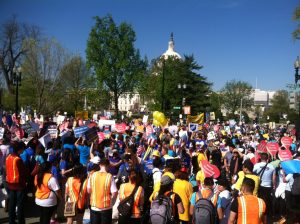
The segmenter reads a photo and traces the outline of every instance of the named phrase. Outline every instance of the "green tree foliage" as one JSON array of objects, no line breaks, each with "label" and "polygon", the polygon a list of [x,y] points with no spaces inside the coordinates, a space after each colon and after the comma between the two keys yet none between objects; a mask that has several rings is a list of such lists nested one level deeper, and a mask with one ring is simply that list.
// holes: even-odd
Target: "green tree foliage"
[{"label": "green tree foliage", "polygon": [[69,105],[65,106],[69,106],[69,110],[66,111],[74,113],[74,111],[84,109],[84,99],[87,94],[87,90],[88,70],[87,72],[85,61],[78,55],[74,55],[76,56],[71,56],[71,57],[68,62],[64,65],[61,71],[61,75],[64,81],[64,88],[66,88],[66,90],[68,97]]},{"label": "green tree foliage", "polygon": [[130,25],[124,22],[117,26],[111,15],[102,18],[95,16],[95,24],[92,28],[88,39],[86,52],[88,68],[95,72],[99,88],[103,88],[112,93],[113,95],[113,100],[116,114],[118,115],[118,100],[121,94],[134,91],[134,88],[139,84],[140,76],[144,73],[146,66],[145,61],[141,59],[139,51],[133,46],[136,39],[134,30]]},{"label": "green tree foliage", "polygon": [[224,107],[228,110],[229,114],[233,114],[237,111],[238,111],[241,105],[241,100],[242,102],[242,108],[243,110],[248,109],[253,105],[253,98],[251,98],[252,88],[252,87],[249,83],[241,81],[231,80],[233,81],[226,82],[225,86],[221,89],[222,100]]},{"label": "green tree foliage", "polygon": [[[183,60],[177,59],[179,58],[170,57],[166,60],[161,58],[157,59],[152,62],[152,66],[148,74],[144,79],[145,80],[143,84],[144,89],[141,92],[147,102],[149,98],[153,100],[149,102],[148,106],[152,110],[161,110],[162,100],[164,105],[164,110],[168,113],[173,111],[173,107],[176,106],[183,107],[183,98],[185,98],[184,105],[191,106],[192,112],[194,114],[204,111],[209,104],[209,101],[207,95],[210,91],[211,84],[207,82],[206,78],[199,74],[198,72],[202,67],[196,63],[193,56],[184,56]],[[162,93],[163,77],[164,72],[164,90]],[[182,88],[183,84],[186,84],[186,89]],[[179,83],[181,86],[180,90],[178,87]]]},{"label": "green tree foliage", "polygon": [[297,27],[297,28],[293,33],[293,37],[296,39],[300,39],[300,25],[299,21],[300,19],[300,7],[297,7],[294,12],[293,19],[294,20],[298,22]]}]

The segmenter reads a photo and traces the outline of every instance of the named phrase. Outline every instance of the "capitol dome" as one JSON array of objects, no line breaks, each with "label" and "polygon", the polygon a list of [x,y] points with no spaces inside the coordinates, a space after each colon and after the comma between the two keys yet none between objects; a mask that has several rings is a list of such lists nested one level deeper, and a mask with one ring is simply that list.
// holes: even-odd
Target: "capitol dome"
[{"label": "capitol dome", "polygon": [[168,59],[169,57],[173,57],[179,59],[181,59],[181,57],[178,53],[174,51],[174,44],[173,33],[171,33],[170,42],[169,40],[168,49],[164,54],[162,54],[161,58]]}]

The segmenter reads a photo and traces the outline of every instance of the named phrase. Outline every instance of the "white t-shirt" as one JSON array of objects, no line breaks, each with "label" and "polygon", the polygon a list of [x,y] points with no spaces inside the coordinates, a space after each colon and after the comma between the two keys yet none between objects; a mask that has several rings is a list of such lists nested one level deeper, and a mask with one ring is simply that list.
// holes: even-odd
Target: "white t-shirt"
[{"label": "white t-shirt", "polygon": [[57,205],[57,197],[54,192],[55,192],[60,189],[58,182],[55,177],[51,177],[48,182],[48,186],[51,191],[49,197],[50,198],[44,199],[40,199],[36,198],[35,201],[37,205],[44,207],[49,207]]},{"label": "white t-shirt", "polygon": [[[272,180],[275,169],[274,169],[273,165],[272,165],[269,163],[266,168],[264,172],[263,173],[261,172],[259,176],[261,176],[262,174],[261,181],[261,186],[266,187],[272,187]],[[254,173],[258,173],[265,167],[266,163],[267,162],[261,162],[256,164],[255,163],[253,171]]]},{"label": "white t-shirt", "polygon": [[292,186],[294,182],[293,174],[289,174],[285,176],[287,177],[285,178],[287,182],[285,190],[287,191],[291,191]]},{"label": "white t-shirt", "polygon": [[153,178],[153,184],[155,187],[155,184],[161,181],[161,177],[162,175],[161,171],[157,168],[155,168],[152,170]]},{"label": "white t-shirt", "polygon": [[[111,194],[112,194],[118,191],[118,190],[116,186],[114,178],[112,178],[111,181],[111,186],[110,190]],[[112,208],[114,202],[111,199],[111,203],[109,207],[108,208],[100,209],[96,207],[91,207],[92,210],[97,211],[103,211],[108,210]],[[90,182],[91,182],[89,178],[87,185],[87,189],[88,193],[91,193],[91,187]],[[100,172],[102,171],[98,171],[96,172]]]}]

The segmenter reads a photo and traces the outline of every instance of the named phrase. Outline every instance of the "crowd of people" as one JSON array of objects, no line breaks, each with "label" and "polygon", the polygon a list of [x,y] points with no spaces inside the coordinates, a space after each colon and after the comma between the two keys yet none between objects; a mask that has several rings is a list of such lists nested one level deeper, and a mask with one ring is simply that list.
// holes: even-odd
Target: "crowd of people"
[{"label": "crowd of people", "polygon": [[[282,161],[277,153],[270,153],[268,149],[261,150],[261,144],[270,142],[278,143],[280,150],[290,151],[294,160],[300,160],[295,130],[283,125],[272,130],[267,126],[240,124],[231,124],[227,122],[211,122],[207,124],[199,125],[199,130],[190,132],[187,124],[178,124],[176,130],[170,131],[168,127],[156,127],[150,122],[134,121],[126,122],[125,132],[107,131],[104,140],[86,138],[83,134],[75,139],[74,128],[84,125],[83,121],[67,118],[60,124],[56,124],[58,133],[56,137],[52,137],[50,141],[42,142],[41,138],[54,123],[46,118],[43,122],[32,121],[39,125],[39,130],[28,133],[24,132],[19,118],[15,117],[9,125],[4,114],[1,125],[4,131],[0,143],[1,187],[7,191],[4,205],[9,215],[9,223],[25,223],[25,198],[32,193],[40,214],[40,223],[44,224],[64,222],[70,223],[82,223],[85,212],[89,211],[90,224],[129,223],[151,223],[155,224],[166,223],[244,223],[298,223],[300,208],[298,201],[299,196],[292,191],[298,177],[296,173],[287,173],[281,166]],[[281,142],[282,137],[290,137],[292,141],[288,147]],[[96,121],[88,121],[98,131],[103,131]],[[150,128],[150,134],[145,130]]]}]

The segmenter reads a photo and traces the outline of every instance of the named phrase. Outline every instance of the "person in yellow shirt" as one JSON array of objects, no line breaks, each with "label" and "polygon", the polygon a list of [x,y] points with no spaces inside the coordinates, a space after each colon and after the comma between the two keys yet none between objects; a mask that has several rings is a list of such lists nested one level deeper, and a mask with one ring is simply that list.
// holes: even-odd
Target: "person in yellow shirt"
[{"label": "person in yellow shirt", "polygon": [[203,160],[207,160],[207,155],[206,157],[204,146],[204,142],[201,142],[197,141],[196,144],[196,149],[198,152],[198,156],[197,158],[199,166],[200,166],[201,161]]},{"label": "person in yellow shirt", "polygon": [[245,160],[243,166],[243,171],[241,171],[238,173],[238,177],[237,181],[234,185],[234,189],[239,190],[241,190],[242,184],[245,177],[252,179],[255,183],[255,187],[253,193],[256,197],[257,194],[260,182],[260,177],[254,174],[253,175],[253,170],[254,166],[252,162],[249,160]]},{"label": "person in yellow shirt", "polygon": [[178,194],[180,197],[181,198],[184,209],[184,213],[180,214],[179,212],[179,217],[180,223],[185,224],[189,223],[189,211],[190,199],[192,195],[193,191],[192,183],[188,182],[188,173],[186,172],[181,171],[177,171],[175,174],[176,179],[173,185],[173,192]]}]

